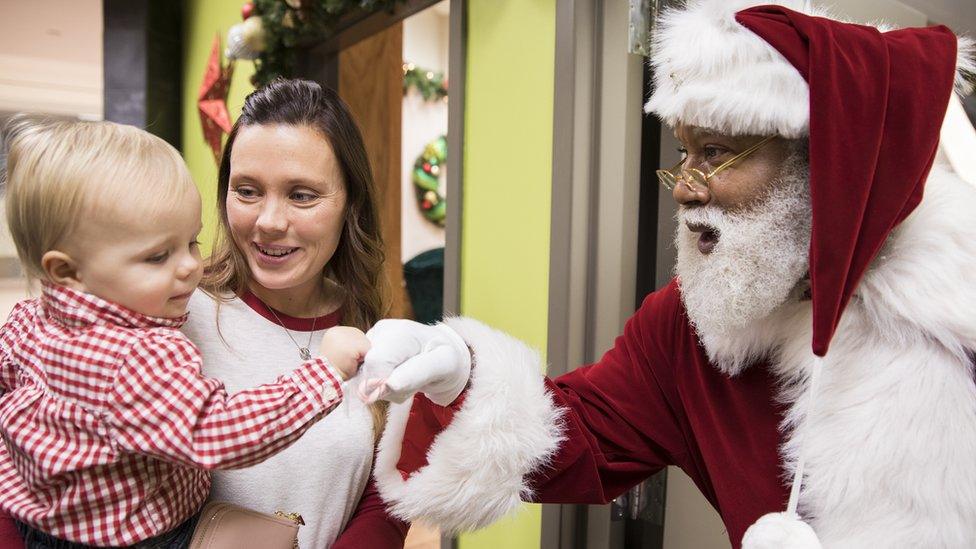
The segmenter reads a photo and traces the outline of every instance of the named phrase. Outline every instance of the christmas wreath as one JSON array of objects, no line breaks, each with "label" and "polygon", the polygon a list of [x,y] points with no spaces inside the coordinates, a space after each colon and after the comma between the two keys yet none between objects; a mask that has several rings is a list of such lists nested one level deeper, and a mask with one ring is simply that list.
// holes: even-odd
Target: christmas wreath
[{"label": "christmas wreath", "polygon": [[416,196],[422,213],[426,219],[439,225],[444,226],[446,212],[446,200],[444,195],[440,190],[440,176],[447,160],[447,145],[446,136],[442,135],[428,143],[415,161],[412,176]]},{"label": "christmas wreath", "polygon": [[442,73],[418,67],[412,63],[404,63],[403,68],[404,74],[403,89],[405,96],[411,88],[415,88],[425,101],[445,100],[448,94],[447,81]]}]

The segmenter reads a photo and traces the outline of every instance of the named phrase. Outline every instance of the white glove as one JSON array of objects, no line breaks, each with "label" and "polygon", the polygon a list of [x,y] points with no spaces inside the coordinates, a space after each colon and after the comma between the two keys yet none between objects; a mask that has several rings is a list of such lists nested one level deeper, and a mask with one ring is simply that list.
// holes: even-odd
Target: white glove
[{"label": "white glove", "polygon": [[471,367],[471,354],[463,339],[452,329],[442,324],[431,326],[408,320],[385,319],[380,321],[366,334],[371,343],[371,350],[366,354],[361,372],[364,377],[364,392],[367,402],[382,399],[397,403],[402,402],[418,391],[422,392],[435,404],[445,406],[454,401],[467,385]]}]

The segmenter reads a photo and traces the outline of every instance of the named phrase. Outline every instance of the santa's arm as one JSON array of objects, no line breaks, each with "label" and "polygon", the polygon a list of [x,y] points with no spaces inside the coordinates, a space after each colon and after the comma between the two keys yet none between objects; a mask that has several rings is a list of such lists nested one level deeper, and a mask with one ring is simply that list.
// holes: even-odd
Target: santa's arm
[{"label": "santa's arm", "polygon": [[451,406],[441,407],[420,395],[412,401],[392,405],[377,457],[376,473],[379,489],[393,514],[407,520],[421,520],[451,532],[480,528],[517,509],[521,500],[544,502],[605,503],[673,460],[676,453],[683,452],[683,439],[662,386],[648,367],[642,322],[637,313],[615,345],[597,364],[581,368],[554,380],[543,377],[541,356],[523,342],[469,318],[448,319],[444,324],[462,338],[474,357],[469,386]]}]

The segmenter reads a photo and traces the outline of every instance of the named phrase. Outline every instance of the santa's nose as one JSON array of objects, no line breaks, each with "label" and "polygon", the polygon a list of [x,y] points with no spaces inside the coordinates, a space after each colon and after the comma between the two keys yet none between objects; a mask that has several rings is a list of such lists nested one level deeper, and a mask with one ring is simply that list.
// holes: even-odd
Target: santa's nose
[{"label": "santa's nose", "polygon": [[672,191],[673,198],[678,204],[683,206],[704,205],[710,201],[710,194],[707,188],[693,183],[689,183],[682,178],[675,186]]}]

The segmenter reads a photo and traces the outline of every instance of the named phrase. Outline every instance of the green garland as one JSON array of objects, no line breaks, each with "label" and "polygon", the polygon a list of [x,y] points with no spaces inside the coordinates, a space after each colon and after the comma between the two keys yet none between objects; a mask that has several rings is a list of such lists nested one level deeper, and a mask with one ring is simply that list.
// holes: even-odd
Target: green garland
[{"label": "green garland", "polygon": [[411,88],[416,88],[425,101],[443,100],[448,94],[447,83],[442,72],[435,72],[422,68],[416,66],[412,63],[404,63],[403,68],[404,73],[403,90],[405,96]]},{"label": "green garland", "polygon": [[415,186],[415,192],[421,211],[425,218],[439,225],[444,226],[446,214],[446,198],[440,190],[439,178],[446,163],[447,157],[447,145],[446,136],[442,135],[428,143],[421,154],[417,157],[412,174],[412,180]]},{"label": "green garland", "polygon": [[260,16],[262,20],[265,48],[255,61],[256,71],[251,82],[256,86],[264,85],[278,76],[294,77],[297,48],[326,40],[333,34],[340,19],[352,13],[370,13],[391,8],[406,0],[253,0],[255,16]]}]

